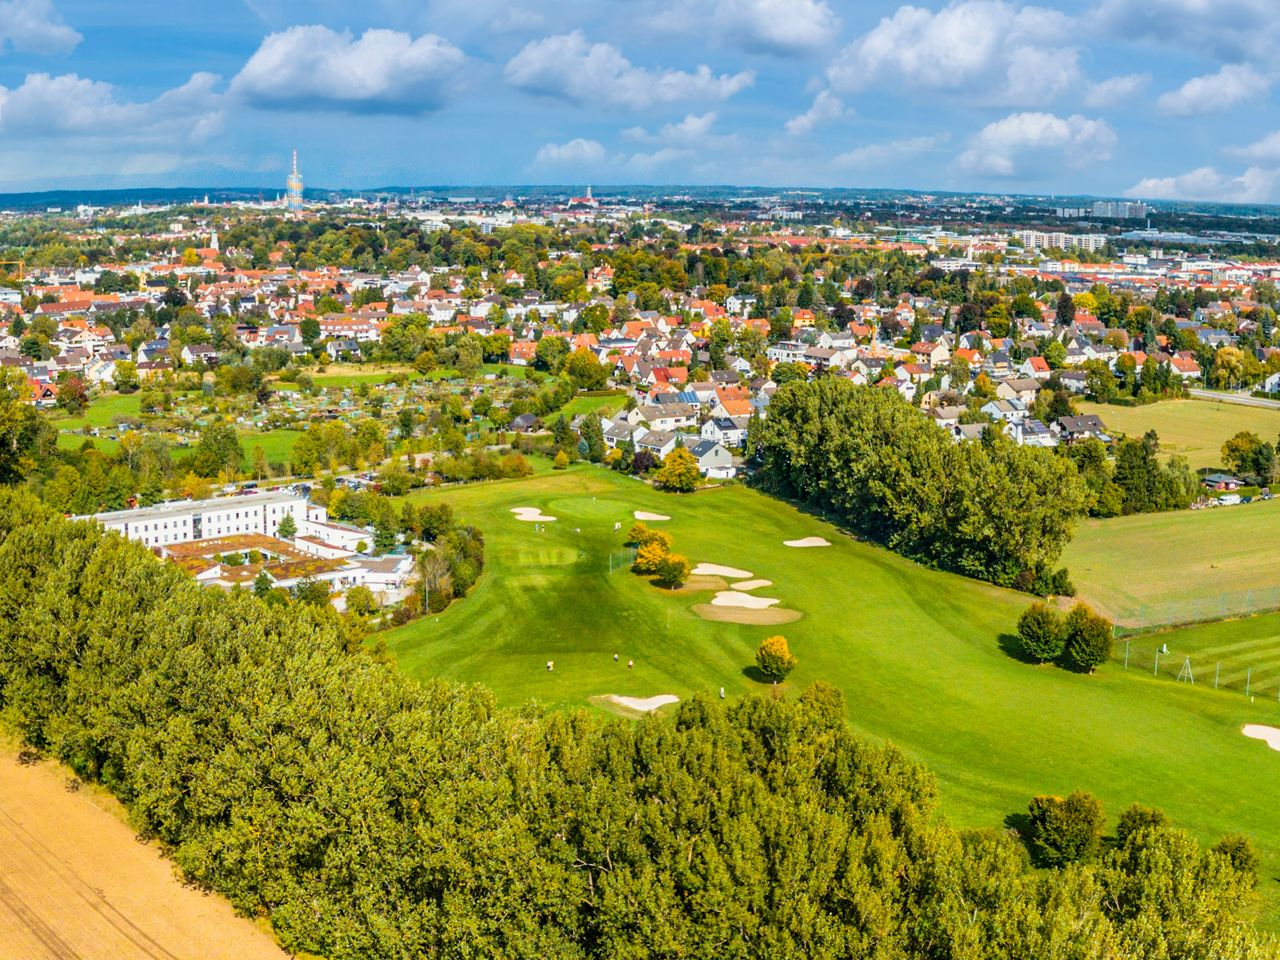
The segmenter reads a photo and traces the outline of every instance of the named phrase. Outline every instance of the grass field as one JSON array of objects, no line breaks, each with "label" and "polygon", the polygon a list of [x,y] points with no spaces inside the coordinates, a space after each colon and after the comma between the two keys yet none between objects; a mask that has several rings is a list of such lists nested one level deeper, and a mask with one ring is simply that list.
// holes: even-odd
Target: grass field
[{"label": "grass field", "polygon": [[1196,622],[1280,607],[1280,499],[1205,510],[1136,515],[1082,523],[1062,558],[1082,597],[1122,625],[1135,627]]},{"label": "grass field", "polygon": [[1198,399],[1165,401],[1140,407],[1130,407],[1082,402],[1078,404],[1081,412],[1098,415],[1110,430],[1138,438],[1150,429],[1155,429],[1160,439],[1162,454],[1178,454],[1186,457],[1193,469],[1221,467],[1221,445],[1236,433],[1247,430],[1272,443],[1280,433],[1280,409],[1265,409]]},{"label": "grass field", "polygon": [[302,431],[280,429],[261,433],[243,433],[239,438],[244,455],[246,467],[252,465],[252,454],[255,447],[262,446],[270,463],[289,463],[292,450],[298,438],[302,436]]},{"label": "grass field", "polygon": [[112,395],[100,397],[93,400],[82,414],[73,418],[60,415],[60,411],[56,411],[52,423],[57,429],[82,427],[85,423],[95,427],[104,427],[112,425],[116,416],[138,417],[140,413],[140,397],[138,393],[126,395]]},{"label": "grass field", "polygon": [[620,410],[626,404],[626,397],[622,395],[614,396],[592,397],[582,396],[576,397],[563,407],[559,413],[570,419],[584,413],[594,412],[604,416],[608,416]]},{"label": "grass field", "polygon": [[[1280,871],[1280,823],[1265,800],[1280,790],[1280,755],[1239,733],[1243,722],[1280,724],[1280,707],[1273,698],[1252,703],[1238,693],[1182,685],[1113,663],[1091,678],[1021,663],[1001,648],[1028,598],[912,564],[884,550],[851,540],[823,521],[739,486],[679,498],[597,468],[577,467],[571,471],[416,495],[443,500],[486,533],[488,568],[471,596],[442,613],[385,635],[402,669],[420,678],[437,675],[487,685],[508,706],[535,700],[553,707],[586,707],[590,697],[612,694],[643,697],[724,690],[729,697],[760,688],[749,669],[755,646],[769,633],[784,632],[800,662],[789,689],[826,679],[844,690],[853,728],[889,740],[928,764],[939,780],[944,810],[959,826],[999,826],[1037,793],[1088,789],[1101,797],[1112,817],[1133,801],[1158,806],[1206,841],[1235,830],[1253,835],[1263,852],[1268,878]],[[691,560],[736,566],[775,584],[755,591],[805,615],[799,621],[775,628],[706,621],[693,611],[712,594],[661,591],[629,572],[616,523],[629,527],[634,509],[672,515],[665,528]],[[557,518],[541,530],[513,518],[510,509],[528,505]],[[1268,921],[1280,923],[1280,884],[1263,884]],[[783,548],[783,539],[826,536],[832,547],[806,550]],[[1183,642],[1179,632],[1165,635],[1172,649]],[[1223,643],[1210,631],[1196,643]]]},{"label": "grass field", "polygon": [[83,434],[59,432],[56,439],[57,445],[60,449],[73,450],[79,450],[86,440],[91,440],[95,449],[107,455],[113,455],[119,450],[120,442],[106,436],[92,437]]}]

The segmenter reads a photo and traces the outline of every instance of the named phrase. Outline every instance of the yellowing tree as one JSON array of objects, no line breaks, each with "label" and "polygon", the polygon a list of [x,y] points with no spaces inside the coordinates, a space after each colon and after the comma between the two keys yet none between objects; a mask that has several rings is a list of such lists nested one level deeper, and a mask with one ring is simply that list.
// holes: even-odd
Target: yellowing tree
[{"label": "yellowing tree", "polygon": [[756,653],[756,663],[761,672],[772,679],[783,680],[794,668],[798,662],[790,651],[787,639],[779,634],[767,638],[761,643]]},{"label": "yellowing tree", "polygon": [[668,454],[655,478],[657,484],[667,490],[675,492],[692,492],[696,489],[700,480],[700,474],[696,460],[688,450],[682,447],[678,447]]}]

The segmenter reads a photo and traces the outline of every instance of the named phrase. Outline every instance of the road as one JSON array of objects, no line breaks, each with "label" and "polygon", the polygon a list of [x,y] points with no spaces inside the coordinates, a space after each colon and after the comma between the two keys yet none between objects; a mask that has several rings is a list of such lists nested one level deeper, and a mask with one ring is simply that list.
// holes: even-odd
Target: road
[{"label": "road", "polygon": [[1254,397],[1248,394],[1224,393],[1195,388],[1191,388],[1188,392],[1194,398],[1245,406],[1272,409],[1280,409],[1280,400],[1276,400]]}]

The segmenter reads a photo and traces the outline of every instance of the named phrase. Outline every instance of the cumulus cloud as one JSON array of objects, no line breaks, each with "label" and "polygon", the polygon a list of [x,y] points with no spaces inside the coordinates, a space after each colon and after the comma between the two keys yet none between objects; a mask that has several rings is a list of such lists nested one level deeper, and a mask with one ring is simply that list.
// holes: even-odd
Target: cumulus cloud
[{"label": "cumulus cloud", "polygon": [[1151,82],[1151,75],[1145,73],[1116,76],[1090,86],[1083,100],[1085,106],[1091,108],[1105,108],[1115,106],[1136,96]]},{"label": "cumulus cloud", "polygon": [[603,43],[590,43],[581,30],[530,42],[506,64],[505,76],[512,85],[526,92],[560,98],[579,103],[596,103],[607,106],[634,109],[691,100],[725,100],[754,83],[754,74],[748,71],[716,75],[704,64],[692,72],[674,69],[651,70],[634,66],[617,47]]},{"label": "cumulus cloud", "polygon": [[818,93],[809,109],[804,113],[790,119],[785,125],[786,132],[792,136],[805,136],[822,124],[838,119],[846,113],[846,106],[842,100],[826,89]]},{"label": "cumulus cloud", "polygon": [[270,108],[326,109],[357,113],[421,113],[439,108],[447,99],[466,60],[462,51],[445,39],[430,33],[414,39],[409,33],[373,28],[357,39],[348,32],[339,33],[324,26],[297,26],[269,35],[231,83],[231,95],[255,107]]},{"label": "cumulus cloud", "polygon": [[1208,165],[1179,176],[1145,178],[1125,192],[1127,196],[1149,199],[1173,199],[1241,203],[1257,203],[1268,202],[1274,197],[1276,184],[1280,177],[1280,170],[1253,166],[1237,176],[1225,175]]},{"label": "cumulus cloud", "polygon": [[50,54],[70,52],[78,45],[82,38],[81,34],[64,23],[51,0],[0,0],[0,55],[9,47],[17,51],[41,54]]},{"label": "cumulus cloud", "polygon": [[824,0],[718,0],[714,14],[715,22],[720,24],[725,38],[748,51],[787,55],[795,55],[824,46],[831,41],[840,29],[840,19]]},{"label": "cumulus cloud", "polygon": [[1223,111],[1241,103],[1264,95],[1272,82],[1247,64],[1227,64],[1216,73],[1191,78],[1176,91],[1167,92],[1159,97],[1157,105],[1161,112],[1167,115],[1184,117]]},{"label": "cumulus cloud", "polygon": [[1101,0],[1085,17],[1089,28],[1099,36],[1155,41],[1202,54],[1208,53],[1224,61],[1238,61],[1242,59],[1270,60],[1280,36],[1280,22],[1277,18],[1274,0]]},{"label": "cumulus cloud", "polygon": [[1012,114],[983,128],[956,159],[956,168],[963,173],[979,176],[1018,177],[1028,173],[1030,164],[1041,164],[1050,159],[1064,162],[1069,166],[1080,167],[1096,161],[1109,159],[1116,142],[1116,134],[1104,121],[1075,115],[1065,118],[1042,112],[1024,112]]},{"label": "cumulus cloud", "polygon": [[1250,144],[1243,146],[1230,147],[1223,151],[1229,155],[1251,160],[1280,162],[1280,131],[1276,131]]},{"label": "cumulus cloud", "polygon": [[39,137],[61,134],[117,142],[202,140],[219,128],[222,116],[216,86],[219,78],[209,73],[197,73],[184,85],[166,92],[152,101],[134,102],[121,99],[114,85],[70,74],[60,76],[38,73],[28,75],[20,86],[11,89],[0,85],[0,133]]},{"label": "cumulus cloud", "polygon": [[535,163],[540,166],[589,166],[601,164],[606,159],[606,151],[602,144],[594,140],[582,138],[575,138],[563,144],[548,143],[542,146],[537,153]]},{"label": "cumulus cloud", "polygon": [[666,147],[653,152],[634,154],[626,160],[625,167],[631,171],[644,174],[651,174],[656,170],[677,162],[685,162],[696,156],[692,150],[676,147]]},{"label": "cumulus cloud", "polygon": [[1060,42],[1062,37],[1072,35],[1071,20],[1059,12],[1041,7],[1015,5],[1004,0],[959,0],[935,13],[921,7],[903,6],[837,55],[826,73],[836,91],[856,91],[875,86],[892,86],[924,91],[963,90],[980,91],[995,102],[1020,105],[1044,104],[1081,81],[1077,50]]},{"label": "cumulus cloud", "polygon": [[881,168],[891,163],[934,150],[949,140],[949,135],[943,134],[934,136],[923,136],[901,139],[879,144],[872,144],[859,147],[835,157],[832,162],[837,167],[863,170]]}]

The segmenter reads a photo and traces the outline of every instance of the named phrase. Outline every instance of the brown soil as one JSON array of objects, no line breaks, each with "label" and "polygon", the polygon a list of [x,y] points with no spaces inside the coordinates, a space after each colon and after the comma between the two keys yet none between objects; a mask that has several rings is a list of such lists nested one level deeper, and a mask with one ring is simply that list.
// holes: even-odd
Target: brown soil
[{"label": "brown soil", "polygon": [[0,742],[0,958],[16,960],[263,960],[284,960],[286,954],[253,922],[235,915],[228,902],[179,883],[172,865],[151,845],[140,842],[122,820],[119,805],[98,791],[69,789],[69,772],[54,762],[20,765],[9,742]]},{"label": "brown soil", "polygon": [[803,613],[799,611],[774,607],[762,609],[749,609],[733,607],[714,606],[710,604],[695,604],[692,609],[699,616],[706,620],[752,625],[775,625],[793,622],[802,618]]}]

